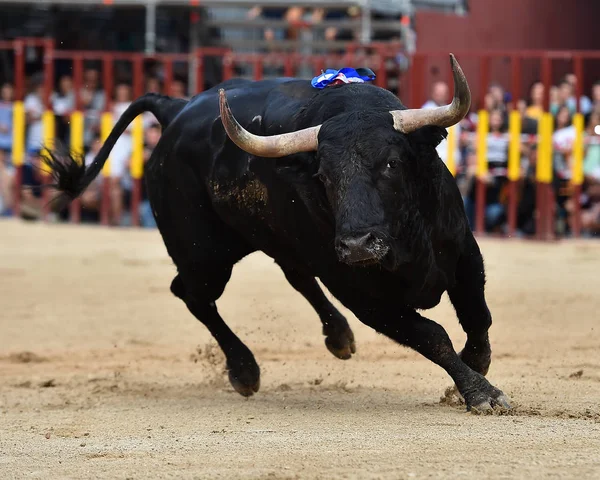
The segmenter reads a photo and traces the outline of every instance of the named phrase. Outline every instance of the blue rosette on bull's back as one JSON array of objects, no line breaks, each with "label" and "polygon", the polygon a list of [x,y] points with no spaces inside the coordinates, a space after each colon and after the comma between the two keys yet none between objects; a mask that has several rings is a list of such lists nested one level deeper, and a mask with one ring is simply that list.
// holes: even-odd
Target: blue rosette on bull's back
[{"label": "blue rosette on bull's back", "polygon": [[322,89],[328,86],[351,83],[363,83],[375,80],[376,76],[374,72],[367,68],[361,68],[357,69],[346,67],[338,70],[328,69],[312,79],[311,84],[313,88]]}]

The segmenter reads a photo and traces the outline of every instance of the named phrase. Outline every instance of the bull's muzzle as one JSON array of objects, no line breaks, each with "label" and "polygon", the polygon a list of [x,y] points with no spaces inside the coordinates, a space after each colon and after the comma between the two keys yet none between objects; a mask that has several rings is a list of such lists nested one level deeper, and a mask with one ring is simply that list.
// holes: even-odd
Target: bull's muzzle
[{"label": "bull's muzzle", "polygon": [[336,251],[340,261],[347,264],[357,266],[365,266],[378,263],[383,260],[389,250],[389,248],[382,239],[371,233],[356,235],[345,235],[338,238],[336,242]]}]

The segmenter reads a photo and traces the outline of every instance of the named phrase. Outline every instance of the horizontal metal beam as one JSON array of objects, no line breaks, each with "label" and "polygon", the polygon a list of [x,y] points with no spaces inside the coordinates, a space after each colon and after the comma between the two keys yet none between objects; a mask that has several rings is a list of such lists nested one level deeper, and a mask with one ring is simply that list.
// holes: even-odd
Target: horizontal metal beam
[{"label": "horizontal metal beam", "polygon": [[356,44],[356,41],[312,41],[306,42],[300,39],[298,40],[283,40],[271,41],[259,39],[254,40],[250,39],[227,39],[221,41],[221,45],[234,48],[247,48],[251,49],[262,48],[266,49],[273,48],[280,50],[296,50],[300,47],[305,46],[309,46],[314,49],[315,48],[328,51],[335,50],[341,50],[346,48],[352,44]]},{"label": "horizontal metal beam", "polygon": [[[80,5],[91,6],[96,5],[100,6],[107,5],[112,7],[127,6],[136,6],[143,7],[147,4],[149,0],[111,0],[108,2],[101,0],[39,0],[35,2],[31,0],[27,1],[21,0],[0,0],[0,4],[49,5],[60,5],[75,6]],[[298,6],[331,8],[349,6],[362,6],[366,0],[301,0],[297,2],[289,0],[260,0],[260,5],[266,7],[283,7]],[[187,0],[157,0],[152,2],[159,6],[197,6],[210,7],[214,8],[219,7],[227,7],[240,6],[253,7],[257,4],[256,0],[203,0],[199,1]]]}]

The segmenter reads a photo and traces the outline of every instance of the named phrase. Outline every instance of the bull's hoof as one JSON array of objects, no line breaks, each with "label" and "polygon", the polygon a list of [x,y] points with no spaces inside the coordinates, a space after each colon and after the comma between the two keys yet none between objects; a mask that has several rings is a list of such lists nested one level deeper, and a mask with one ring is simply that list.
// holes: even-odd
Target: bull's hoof
[{"label": "bull's hoof", "polygon": [[351,358],[352,354],[356,353],[356,347],[353,333],[349,326],[346,330],[331,333],[326,337],[325,342],[327,349],[336,357],[340,359],[346,360]]},{"label": "bull's hoof", "polygon": [[259,391],[260,385],[260,370],[258,366],[255,362],[250,368],[238,369],[229,368],[228,371],[229,380],[234,389],[241,395],[245,397],[248,397]]},{"label": "bull's hoof", "polygon": [[467,406],[467,411],[482,414],[494,412],[497,408],[508,410],[512,408],[508,397],[500,390],[493,386],[481,375],[477,375],[474,384],[471,388],[467,388],[462,394]]},{"label": "bull's hoof", "polygon": [[468,410],[475,414],[490,414],[494,412],[497,408],[508,410],[512,409],[510,402],[507,396],[503,394],[495,398],[489,397],[484,401],[476,405],[471,406]]},{"label": "bull's hoof", "polygon": [[241,395],[245,397],[249,397],[258,392],[260,387],[260,378],[253,384],[247,384],[243,382],[236,378],[229,371],[229,376],[230,382],[234,389]]}]

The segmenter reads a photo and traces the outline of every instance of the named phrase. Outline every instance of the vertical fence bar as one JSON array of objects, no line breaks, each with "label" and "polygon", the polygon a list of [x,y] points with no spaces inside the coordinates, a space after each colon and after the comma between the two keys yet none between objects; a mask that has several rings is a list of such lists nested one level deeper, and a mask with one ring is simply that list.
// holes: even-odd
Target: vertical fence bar
[{"label": "vertical fence bar", "polygon": [[142,96],[144,91],[144,56],[137,54],[133,59],[133,92],[134,98],[138,98]]},{"label": "vertical fence bar", "polygon": [[576,113],[573,118],[573,122],[576,132],[576,136],[573,148],[573,172],[572,177],[573,193],[572,195],[574,207],[572,229],[574,237],[579,237],[581,233],[581,196],[582,186],[584,179],[584,171],[583,167],[584,155],[584,116],[580,113]]},{"label": "vertical fence bar", "polygon": [[[44,66],[44,98],[43,100],[45,111],[53,114],[53,110],[51,101],[51,97],[54,89],[54,41],[51,39],[47,39],[44,43],[44,52],[43,56]],[[42,220],[47,220],[50,209],[50,191],[45,187],[42,192]],[[42,184],[47,185],[50,181],[50,172],[46,169],[42,169]]]},{"label": "vertical fence bar", "polygon": [[580,100],[583,94],[583,83],[584,77],[583,59],[581,55],[576,55],[574,58],[574,73],[577,78],[576,89],[575,93],[577,101],[576,102],[576,111],[581,114],[581,102]]},{"label": "vertical fence bar", "polygon": [[510,114],[509,119],[509,139],[508,175],[509,185],[508,210],[508,235],[511,236],[515,235],[517,224],[517,208],[518,204],[517,191],[517,183],[520,177],[521,159],[521,118],[520,114],[517,110],[513,110]]},{"label": "vertical fence bar", "polygon": [[103,80],[105,96],[105,112],[111,111],[112,107],[113,90],[114,86],[113,73],[113,57],[110,55],[105,55],[103,58]]},{"label": "vertical fence bar", "polygon": [[25,65],[24,50],[25,48],[23,40],[15,40],[14,43],[15,67],[14,79],[15,83],[15,98],[19,101],[23,101],[25,94]]},{"label": "vertical fence bar", "polygon": [[163,90],[166,95],[171,95],[171,91],[173,80],[173,63],[172,59],[168,58],[164,60],[164,83]]},{"label": "vertical fence bar", "polygon": [[284,76],[287,77],[292,77],[294,74],[294,69],[293,56],[291,55],[286,55],[284,61]]},{"label": "vertical fence bar", "polygon": [[518,55],[513,55],[511,59],[511,87],[513,99],[513,103],[515,108],[519,99],[521,99],[522,93],[522,68],[521,59]]},{"label": "vertical fence bar", "polygon": [[425,68],[425,56],[416,53],[413,57],[412,67],[410,73],[410,100],[411,104],[410,108],[419,108],[423,103],[424,96]]},{"label": "vertical fence bar", "polygon": [[[73,60],[73,73],[75,97],[75,111],[71,113],[70,124],[70,147],[74,158],[79,162],[84,162],[84,115],[82,111],[82,103],[80,94],[83,86],[83,59],[82,55],[76,55]],[[70,221],[73,223],[79,223],[81,219],[81,202],[79,197],[70,203]]]},{"label": "vertical fence bar", "polygon": [[254,80],[258,81],[263,79],[264,74],[263,73],[263,65],[262,58],[258,55],[257,54],[254,58],[254,65],[253,72]]},{"label": "vertical fence bar", "polygon": [[490,59],[487,55],[480,58],[480,108],[483,109],[485,104],[485,98],[490,82]]},{"label": "vertical fence bar", "polygon": [[552,68],[551,57],[546,56],[541,59],[542,65],[541,64],[542,76],[542,81],[544,85],[544,110],[549,112],[550,106],[550,90],[552,86]]},{"label": "vertical fence bar", "polygon": [[478,115],[477,132],[477,163],[476,186],[476,212],[475,225],[477,234],[483,234],[485,231],[485,217],[486,197],[487,191],[486,184],[488,172],[487,149],[487,137],[489,130],[489,113],[484,110],[480,110]]}]

